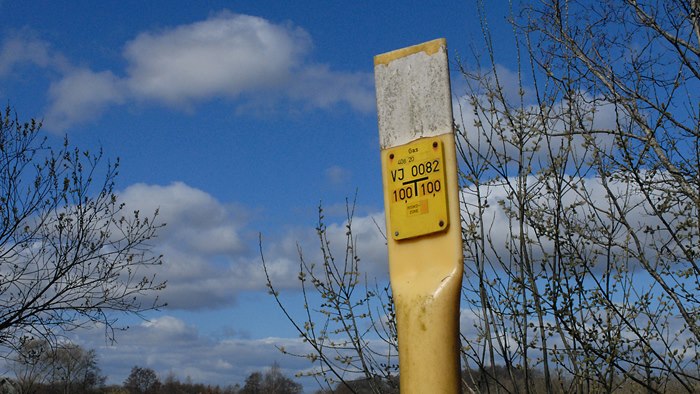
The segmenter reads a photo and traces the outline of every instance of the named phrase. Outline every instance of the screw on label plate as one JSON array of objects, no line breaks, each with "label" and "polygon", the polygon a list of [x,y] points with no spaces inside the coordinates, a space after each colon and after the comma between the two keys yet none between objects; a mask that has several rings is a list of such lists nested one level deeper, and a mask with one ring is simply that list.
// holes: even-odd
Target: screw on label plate
[{"label": "screw on label plate", "polygon": [[399,232],[397,231],[395,231],[394,236],[399,236]]},{"label": "screw on label plate", "polygon": [[444,227],[445,224],[443,220],[440,220],[439,222],[439,226],[442,227]]}]

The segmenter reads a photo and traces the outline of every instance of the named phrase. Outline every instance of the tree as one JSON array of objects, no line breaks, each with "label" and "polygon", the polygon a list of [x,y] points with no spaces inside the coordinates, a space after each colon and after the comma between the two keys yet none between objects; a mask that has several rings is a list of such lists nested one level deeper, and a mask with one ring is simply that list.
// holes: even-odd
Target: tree
[{"label": "tree", "polygon": [[103,164],[102,152],[94,154],[71,147],[66,139],[61,147],[51,148],[40,132],[41,124],[34,121],[20,123],[8,107],[0,118],[0,253],[0,340],[4,345],[15,349],[21,346],[22,339],[45,338],[52,342],[63,333],[81,327],[101,324],[111,338],[117,319],[114,312],[137,314],[160,306],[157,296],[148,303],[141,298],[165,287],[146,269],[161,264],[161,256],[152,255],[150,243],[161,225],[155,222],[158,212],[145,216],[138,211],[128,212],[115,193],[114,188],[120,162]]},{"label": "tree", "polygon": [[162,384],[159,386],[158,393],[171,394],[235,394],[239,392],[239,388],[238,385],[225,387],[207,385],[200,383],[193,383],[191,378],[188,376],[184,382],[179,381],[175,374],[171,370],[165,378]]},{"label": "tree", "polygon": [[[346,242],[342,259],[337,259],[331,246],[324,220],[323,209],[319,206],[317,234],[322,256],[320,264],[308,263],[300,247],[299,252],[299,280],[304,300],[305,316],[299,318],[290,314],[269,275],[261,244],[261,257],[267,280],[267,286],[283,312],[295,328],[304,342],[308,343],[311,348],[306,354],[294,354],[283,348],[279,348],[283,353],[307,359],[317,367],[308,373],[324,388],[332,392],[338,382],[354,393],[355,380],[360,379],[375,392],[383,392],[384,387],[397,388],[396,372],[398,368],[396,358],[397,350],[395,318],[391,296],[388,287],[379,290],[377,286],[369,286],[359,267],[360,260],[352,226],[355,204],[347,202]],[[315,303],[314,292],[321,298],[320,304]]]},{"label": "tree", "polygon": [[126,380],[124,382],[124,387],[128,389],[130,393],[143,394],[153,394],[159,392],[161,385],[161,383],[153,369],[134,366]]},{"label": "tree", "polygon": [[264,373],[258,372],[253,372],[246,378],[244,387],[240,390],[240,394],[298,394],[302,392],[302,385],[283,375],[278,364],[275,363],[269,370]]},{"label": "tree", "polygon": [[245,380],[245,384],[241,392],[243,394],[260,394],[264,392],[262,388],[262,373],[257,371],[250,374]]},{"label": "tree", "polygon": [[66,344],[60,346],[52,352],[53,364],[54,371],[52,375],[52,381],[53,385],[58,387],[63,394],[78,393],[88,393],[104,385],[106,377],[101,374],[101,370],[97,362],[97,355],[94,349],[86,350],[75,344]]},{"label": "tree", "polygon": [[[495,364],[506,363],[511,387],[518,387],[520,373],[525,387],[533,387],[535,371],[543,371],[541,391],[612,391],[621,388],[652,391],[697,391],[697,359],[691,356],[698,344],[697,308],[698,258],[699,163],[698,60],[697,2],[609,2],[546,1],[526,5],[514,23],[516,49],[521,55],[513,86],[506,86],[506,78],[498,66],[486,22],[483,27],[488,56],[485,67],[461,68],[468,81],[468,120],[463,131],[464,211],[467,279],[465,295],[472,303],[477,335],[466,339],[468,363],[492,376]],[[482,388],[501,383],[482,373],[476,384]],[[492,228],[498,224],[508,227],[505,238]]]},{"label": "tree", "polygon": [[53,346],[45,340],[29,340],[24,342],[20,350],[14,357],[10,365],[15,374],[19,387],[23,393],[30,393],[45,390],[58,393],[86,393],[93,392],[104,384],[106,377],[102,376],[95,350],[86,350],[77,344],[69,343],[64,343],[57,346]]},{"label": "tree", "polygon": [[38,386],[48,383],[51,372],[51,367],[50,363],[44,362],[49,358],[43,356],[50,351],[50,347],[45,341],[39,340],[25,339],[18,350],[10,361],[10,368],[15,375],[16,383],[21,393],[34,393]]},{"label": "tree", "polygon": [[0,394],[17,394],[18,392],[16,387],[13,383],[13,382],[8,379],[3,377],[4,378],[0,378]]},{"label": "tree", "polygon": [[[498,64],[497,48],[489,29],[484,2],[477,1],[484,41],[473,60],[457,64],[466,85],[457,122],[460,157],[465,276],[463,292],[463,319],[471,324],[463,329],[464,386],[475,392],[697,392],[700,388],[700,340],[700,106],[700,2],[693,0],[644,1],[636,0],[589,2],[570,0],[546,0],[537,2],[522,1],[509,20],[515,37],[512,52],[517,62],[512,72]],[[353,360],[371,360],[371,347],[347,349]],[[358,324],[347,319],[343,333],[359,343]],[[324,325],[309,313],[305,318],[289,316],[295,324]],[[353,287],[338,280],[333,294],[344,294]],[[313,353],[321,356],[326,349],[311,343]],[[323,305],[312,305],[307,309],[323,311]],[[344,271],[333,261],[330,270]],[[325,283],[315,291],[326,295]]]},{"label": "tree", "polygon": [[273,363],[270,369],[265,374],[263,380],[263,386],[264,392],[273,394],[298,394],[302,392],[302,385],[285,376],[277,363]]}]

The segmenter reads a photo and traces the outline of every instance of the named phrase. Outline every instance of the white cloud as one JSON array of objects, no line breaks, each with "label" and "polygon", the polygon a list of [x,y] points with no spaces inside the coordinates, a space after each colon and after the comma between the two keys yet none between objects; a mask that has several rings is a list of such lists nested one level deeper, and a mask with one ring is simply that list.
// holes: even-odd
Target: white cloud
[{"label": "white cloud", "polygon": [[[619,121],[623,121],[613,105],[601,97],[594,97],[583,91],[577,92],[572,101],[558,99],[553,102],[549,101],[550,97],[542,97],[538,100],[533,89],[525,85],[520,85],[518,74],[498,64],[496,70],[500,88],[508,105],[509,116],[516,122],[520,123],[526,149],[536,151],[533,162],[540,160],[547,161],[550,150],[556,154],[564,147],[570,146],[574,155],[579,157],[585,153],[586,140],[582,133],[593,139],[597,147],[604,150],[613,145],[614,136],[593,131],[617,129]],[[517,139],[505,113],[506,109],[499,98],[494,98],[491,93],[497,91],[493,71],[474,71],[474,75],[483,75],[476,86],[470,86],[468,93],[454,98],[453,102],[454,116],[462,131],[459,142],[464,146],[471,145],[474,150],[485,156],[497,151],[502,155],[517,157],[519,151],[515,145]],[[577,111],[579,116],[574,118],[575,124],[566,124],[567,113]],[[573,129],[577,133],[570,139],[562,135]],[[546,140],[543,133],[532,132],[531,130],[545,130],[550,138]],[[522,87],[523,91],[522,103],[519,94]]]},{"label": "white cloud", "polygon": [[237,272],[247,266],[249,249],[244,241],[246,218],[237,208],[223,204],[205,192],[180,183],[174,183],[166,186],[139,184],[130,186],[120,194],[120,199],[127,204],[127,210],[140,210],[145,216],[158,209],[159,213],[158,221],[167,224],[159,233],[155,246],[156,251],[165,255],[164,266],[156,268],[160,278],[168,281],[167,287],[159,296],[173,308],[180,309],[215,308],[235,302],[235,292],[241,289],[232,285]]},{"label": "white cloud", "polygon": [[286,25],[276,25],[262,18],[223,12],[207,20],[155,33],[142,33],[126,45],[124,54],[129,63],[128,72],[129,77],[128,84],[136,96],[160,100],[170,103],[179,103],[221,95],[234,97],[244,92],[252,92],[259,89],[270,89],[291,79],[293,68],[300,65],[301,57],[310,48],[310,38],[303,30]]},{"label": "white cloud", "polygon": [[151,341],[157,338],[158,341],[188,341],[195,340],[198,335],[196,328],[191,326],[187,326],[184,321],[183,321],[171,316],[166,315],[142,323],[141,326],[147,335],[140,335],[141,341]]},{"label": "white cloud", "polygon": [[235,107],[249,109],[262,104],[268,107],[283,102],[305,109],[325,109],[338,105],[345,105],[360,112],[370,112],[374,107],[373,78],[370,72],[341,72],[332,70],[329,65],[312,63],[309,59],[312,45],[309,33],[289,23],[274,23],[262,18],[223,11],[205,20],[155,31],[142,32],[124,46],[123,55],[127,65],[121,76],[117,70],[94,71],[88,68],[73,66],[45,42],[32,37],[15,37],[5,40],[0,48],[0,77],[22,64],[31,64],[59,71],[61,78],[52,82],[49,90],[47,111],[44,124],[47,129],[61,131],[74,125],[96,119],[110,106],[128,103],[152,102],[189,110],[198,103],[217,98],[230,99]]},{"label": "white cloud", "polygon": [[338,186],[347,184],[351,176],[351,171],[339,166],[335,165],[330,167],[325,170],[325,176],[327,180],[330,184]]},{"label": "white cloud", "polygon": [[[279,348],[283,348],[291,354],[306,354],[314,352],[309,345],[297,337],[227,338],[221,338],[207,335],[176,317],[165,315],[146,323],[137,325],[119,335],[118,344],[113,346],[100,346],[99,330],[83,333],[84,347],[97,349],[103,371],[109,373],[110,383],[121,383],[127,376],[131,367],[135,365],[151,368],[163,379],[171,372],[182,381],[188,376],[196,383],[201,382],[223,386],[238,383],[242,385],[249,374],[256,371],[263,371],[270,367],[273,362],[279,363],[282,373],[304,384],[307,391],[318,388],[312,378],[300,379],[293,378],[296,373],[311,370],[314,366],[307,358],[282,354]],[[378,339],[365,338],[372,342],[372,346],[375,351],[382,352],[387,348],[386,343]]]},{"label": "white cloud", "polygon": [[[163,315],[149,321],[134,325],[127,330],[119,333],[116,343],[105,344],[101,329],[83,330],[72,335],[72,340],[87,349],[96,349],[102,371],[108,374],[108,384],[120,384],[125,380],[133,366],[152,368],[162,381],[171,373],[182,382],[189,377],[193,382],[225,386],[237,383],[243,384],[245,379],[250,373],[267,369],[275,361],[279,362],[283,373],[290,377],[310,366],[308,360],[283,355],[276,346],[284,346],[287,350],[301,354],[309,351],[308,346],[298,338],[268,337],[253,339],[211,336],[200,332],[197,326],[191,325],[179,318],[169,315]],[[314,386],[311,381],[306,381],[310,388]]]},{"label": "white cloud", "polygon": [[[323,270],[324,258],[320,250],[321,246],[316,230],[309,228],[297,228],[287,232],[281,240],[263,241],[265,259],[273,284],[277,290],[298,289],[300,285],[297,279],[300,267],[300,251],[307,266],[313,265],[316,273],[321,275]],[[365,278],[371,281],[368,285],[372,286],[375,279],[381,282],[388,279],[388,263],[386,242],[383,235],[384,221],[384,213],[374,213],[363,216],[355,216],[352,220],[352,239],[354,252],[360,259],[358,263],[358,269],[362,282]],[[348,242],[347,227],[347,221],[339,222],[333,222],[327,221],[325,229],[329,250],[337,265],[342,266],[346,260],[350,263],[353,256],[346,254]]]},{"label": "white cloud", "polygon": [[340,103],[345,102],[355,109],[364,112],[371,112],[375,106],[373,78],[367,73],[341,73],[332,71],[328,65],[308,65],[297,72],[290,85],[288,94],[292,98],[306,102],[312,107],[327,108]]},{"label": "white cloud", "polygon": [[224,205],[206,192],[191,187],[181,182],[176,182],[167,186],[140,184],[131,185],[120,194],[120,198],[130,207],[137,208],[145,212],[152,212],[159,209],[159,219],[168,224],[159,234],[162,239],[172,242],[178,249],[187,250],[196,250],[205,257],[220,254],[235,254],[241,252],[245,247],[240,237],[240,231],[243,225],[242,214],[233,207]]},{"label": "white cloud", "polygon": [[49,91],[49,99],[52,104],[46,115],[45,121],[53,129],[63,130],[73,124],[98,118],[108,105],[124,103],[125,93],[122,82],[111,71],[105,71],[97,73],[87,69],[78,69],[67,74],[60,80],[51,84]]},{"label": "white cloud", "polygon": [[[677,245],[665,231],[657,231],[648,235],[646,229],[664,228],[662,222],[634,182],[621,179],[608,179],[606,186],[599,177],[567,176],[566,187],[558,200],[544,193],[546,178],[538,179],[535,175],[526,177],[526,182],[530,190],[542,190],[540,194],[533,196],[527,203],[528,215],[541,224],[554,219],[550,216],[557,212],[556,204],[560,203],[562,211],[560,232],[572,228],[579,230],[565,234],[571,243],[586,250],[590,268],[595,273],[606,268],[603,264],[597,264],[596,258],[604,259],[607,254],[601,252],[610,240],[612,252],[626,257],[632,265],[626,269],[636,269],[639,265],[632,255],[642,252],[651,263],[668,258],[664,253],[678,253]],[[462,215],[467,227],[483,225],[487,238],[486,257],[494,262],[507,261],[519,239],[517,219],[506,209],[514,209],[516,203],[512,198],[518,181],[516,176],[494,182],[480,184],[478,192],[482,200],[488,203],[480,216],[475,185],[466,186],[461,192]],[[523,227],[527,236],[536,241],[538,247],[531,247],[532,259],[551,258],[555,241],[544,235],[538,234],[528,221]],[[616,204],[620,204],[626,222],[639,238],[643,249],[637,251],[630,242],[628,229],[622,225],[621,213],[617,211]],[[679,207],[674,212],[665,214],[665,221],[672,223],[684,215]],[[614,229],[610,239],[590,240],[590,236],[601,236],[610,229]],[[492,274],[499,275],[500,265],[495,262]],[[630,254],[623,251],[628,245],[632,245]],[[467,255],[467,268],[473,263]],[[661,180],[665,175],[661,174],[656,177]],[[644,178],[646,174],[642,172],[640,177]],[[549,180],[550,188],[553,181]]]},{"label": "white cloud", "polygon": [[[355,242],[354,249],[360,259],[359,266],[360,272],[367,275],[370,280],[376,278],[381,280],[388,279],[388,261],[386,240],[383,234],[385,233],[385,219],[384,214],[380,212],[367,215],[368,216],[355,216],[352,220],[352,235]],[[332,223],[328,225],[327,230],[329,240],[335,248],[334,252],[337,257],[344,256],[344,250],[347,243],[347,222],[341,223]]]},{"label": "white cloud", "polygon": [[25,32],[21,32],[25,34],[16,34],[4,40],[0,46],[0,76],[3,76],[12,71],[17,66],[24,63],[32,64],[42,67],[46,67],[50,65],[54,57],[48,43],[35,38]]},{"label": "white cloud", "polygon": [[[159,278],[167,281],[167,287],[159,295],[169,308],[190,310],[223,308],[235,304],[238,293],[242,291],[266,289],[266,281],[258,251],[258,234],[248,227],[248,217],[239,207],[224,204],[205,192],[191,187],[183,183],[175,183],[165,186],[141,184],[132,185],[120,193],[119,199],[126,203],[127,212],[138,210],[145,216],[159,209],[158,221],[165,224],[154,241],[155,251],[164,255],[164,266],[154,268]],[[263,246],[270,276],[278,289],[289,289],[298,288],[297,278],[299,269],[298,247],[302,248],[306,261],[318,263],[322,261],[315,229],[309,227],[291,229],[276,239],[264,239]],[[382,213],[353,218],[353,232],[357,252],[361,258],[360,269],[368,273],[369,278],[386,278],[387,266],[385,242],[375,222],[383,226],[384,219]],[[340,259],[344,257],[346,242],[346,223],[328,223],[327,233],[335,256]]]}]

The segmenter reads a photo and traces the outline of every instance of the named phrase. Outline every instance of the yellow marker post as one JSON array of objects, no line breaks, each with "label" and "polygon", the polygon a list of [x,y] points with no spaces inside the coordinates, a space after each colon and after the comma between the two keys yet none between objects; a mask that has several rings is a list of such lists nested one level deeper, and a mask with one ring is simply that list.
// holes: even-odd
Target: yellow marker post
[{"label": "yellow marker post", "polygon": [[390,278],[396,308],[399,352],[401,393],[459,393],[461,389],[459,348],[459,308],[463,263],[456,155],[446,43],[443,38],[376,56],[374,60],[384,194],[387,223]]}]

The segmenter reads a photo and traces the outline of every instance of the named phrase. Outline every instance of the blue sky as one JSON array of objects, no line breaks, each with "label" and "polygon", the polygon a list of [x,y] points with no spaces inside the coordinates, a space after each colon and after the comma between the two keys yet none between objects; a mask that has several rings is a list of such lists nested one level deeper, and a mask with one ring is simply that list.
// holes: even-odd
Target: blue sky
[{"label": "blue sky", "polygon": [[[293,301],[297,242],[312,254],[318,250],[313,238],[318,204],[323,201],[333,236],[342,241],[345,198],[358,193],[356,234],[367,273],[386,278],[386,251],[374,221],[384,224],[373,77],[373,55],[445,36],[453,62],[459,53],[467,60],[481,43],[475,4],[469,1],[374,1],[347,2],[319,1],[128,1],[110,2],[0,1],[4,21],[0,31],[0,98],[15,109],[20,119],[39,118],[50,141],[57,144],[66,133],[74,145],[93,150],[102,147],[108,157],[120,157],[122,165],[117,187],[128,206],[147,211],[159,208],[166,226],[154,247],[166,256],[160,277],[170,282],[162,296],[170,306],[148,316],[149,321],[125,319],[132,329],[118,335],[117,344],[106,346],[101,330],[75,333],[73,339],[86,347],[97,349],[110,383],[121,383],[133,365],[152,367],[163,377],[170,371],[182,379],[223,385],[243,382],[246,375],[276,361],[290,374],[309,365],[281,355],[273,344],[297,344],[296,336],[266,293],[259,266],[258,234],[263,233],[266,256],[283,291]],[[507,8],[491,7],[492,29],[498,39],[510,29],[502,24]]]}]

